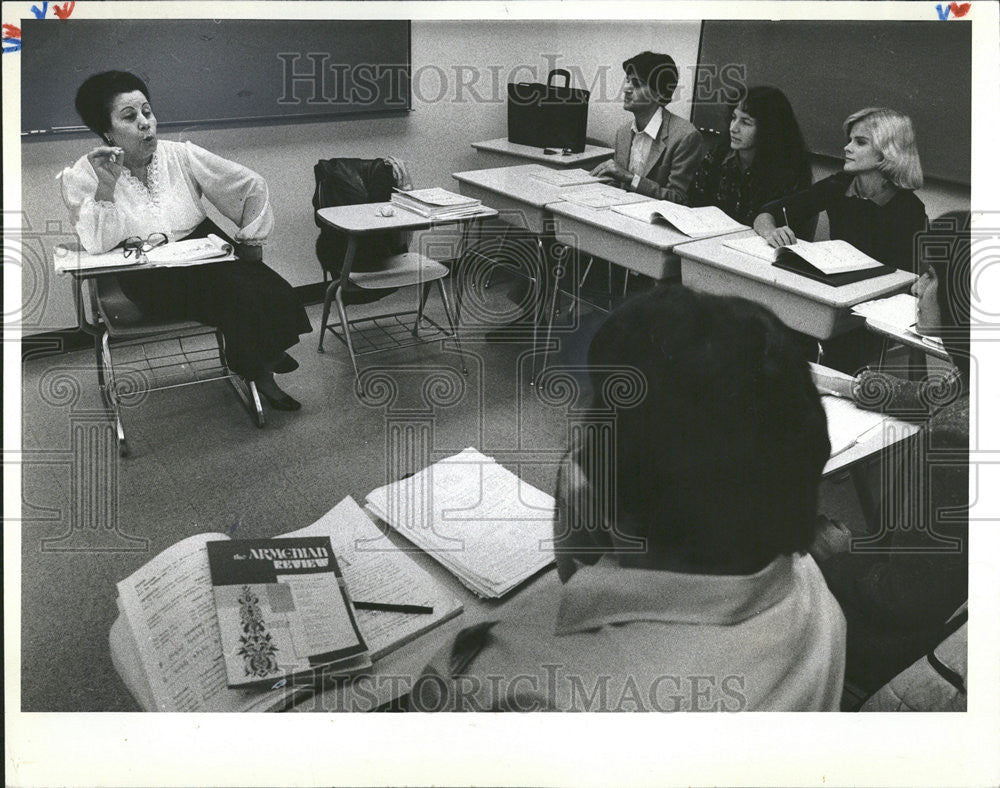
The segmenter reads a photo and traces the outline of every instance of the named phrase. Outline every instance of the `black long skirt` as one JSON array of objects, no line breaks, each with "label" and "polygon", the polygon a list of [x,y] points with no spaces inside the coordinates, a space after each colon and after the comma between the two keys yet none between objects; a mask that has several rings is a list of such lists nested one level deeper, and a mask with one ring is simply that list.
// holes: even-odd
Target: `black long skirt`
[{"label": "black long skirt", "polygon": [[[312,331],[309,320],[291,285],[276,272],[263,263],[239,260],[167,269],[128,272],[118,275],[122,290],[144,313],[156,318],[195,320],[219,328],[225,337],[228,363],[232,370],[251,379],[257,379],[269,372],[281,353],[298,342],[299,335]],[[213,233],[232,242],[211,220],[206,219],[187,238],[203,237]]]}]

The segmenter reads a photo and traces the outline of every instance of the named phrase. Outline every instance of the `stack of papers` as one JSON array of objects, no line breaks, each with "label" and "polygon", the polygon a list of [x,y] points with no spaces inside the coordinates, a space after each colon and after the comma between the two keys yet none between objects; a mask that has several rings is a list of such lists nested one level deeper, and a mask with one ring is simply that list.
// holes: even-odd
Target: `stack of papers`
[{"label": "stack of papers", "polygon": [[916,333],[915,322],[917,299],[910,294],[899,294],[892,297],[865,302],[854,306],[851,310],[856,314],[865,318],[868,325],[875,329],[892,336],[910,337],[939,352],[945,352],[943,343],[939,337]]},{"label": "stack of papers", "polygon": [[372,491],[365,499],[369,510],[456,575],[463,584],[482,597],[496,598],[504,595],[553,561],[552,528],[555,502],[552,497],[519,479],[516,475],[472,447],[434,464],[409,477]]},{"label": "stack of papers", "polygon": [[625,205],[612,206],[612,210],[634,219],[648,223],[665,222],[689,237],[701,237],[716,235],[750,229],[730,217],[718,207],[712,206],[693,208],[661,200],[654,200]]},{"label": "stack of papers", "polygon": [[546,168],[541,168],[530,173],[531,177],[535,178],[549,185],[562,188],[590,184],[600,183],[600,179],[591,175],[585,169],[578,169],[558,170]]},{"label": "stack of papers", "polygon": [[428,188],[419,190],[401,191],[394,191],[390,199],[393,204],[424,217],[440,219],[451,219],[474,215],[480,212],[482,202],[441,188]]},{"label": "stack of papers", "polygon": [[566,189],[560,195],[564,201],[597,209],[609,208],[613,206],[652,201],[649,197],[633,192],[629,192],[604,183],[589,184]]}]

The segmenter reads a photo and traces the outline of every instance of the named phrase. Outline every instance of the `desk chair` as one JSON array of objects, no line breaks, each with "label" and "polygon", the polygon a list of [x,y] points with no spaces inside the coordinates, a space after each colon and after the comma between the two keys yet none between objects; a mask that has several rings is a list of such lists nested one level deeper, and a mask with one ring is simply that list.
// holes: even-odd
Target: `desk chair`
[{"label": "desk chair", "polygon": [[[136,389],[135,381],[116,373],[112,348],[137,347],[142,349],[141,365],[143,372],[155,381],[165,370],[181,368],[194,376],[194,380],[142,386],[143,391],[155,391],[224,379],[229,380],[258,427],[263,427],[265,421],[259,396],[255,384],[230,370],[226,359],[224,338],[220,330],[196,321],[152,318],[144,314],[137,305],[124,294],[116,273],[106,273],[91,277],[78,277],[74,291],[80,326],[87,333],[93,336],[99,385],[106,407],[114,420],[120,456],[127,456],[128,448],[121,415],[122,404]],[[177,352],[150,356],[145,346],[165,341],[177,342]],[[213,334],[216,338],[216,349],[185,348],[185,342]],[[82,290],[85,280],[89,294],[89,309],[85,305]],[[209,368],[202,367],[208,361]]]},{"label": "desk chair", "polygon": [[[316,254],[323,270],[324,284],[329,280],[325,296],[317,351],[324,352],[324,340],[327,329],[347,345],[357,383],[360,379],[357,356],[385,349],[410,347],[428,340],[419,336],[421,323],[429,323],[439,335],[455,337],[461,347],[446,290],[442,282],[449,274],[449,269],[438,261],[408,250],[410,234],[391,231],[367,234],[359,238],[350,237],[326,225],[315,215],[315,221],[320,230],[316,243]],[[315,212],[323,208],[389,201],[394,187],[408,186],[408,178],[398,161],[394,171],[393,160],[381,159],[336,158],[318,161],[314,167],[315,187],[312,203]],[[346,307],[353,304],[369,303],[381,299],[400,288],[421,284],[417,310],[389,313],[353,320],[348,319]],[[432,283],[437,286],[449,326],[448,333],[423,313]],[[382,346],[368,342],[368,348],[358,351],[352,338],[351,326],[364,323],[380,329],[380,339],[392,344]],[[404,326],[401,318],[415,316],[410,341],[400,342],[398,329]],[[337,306],[340,334],[328,323],[333,302]],[[387,331],[384,323],[391,320]]]}]

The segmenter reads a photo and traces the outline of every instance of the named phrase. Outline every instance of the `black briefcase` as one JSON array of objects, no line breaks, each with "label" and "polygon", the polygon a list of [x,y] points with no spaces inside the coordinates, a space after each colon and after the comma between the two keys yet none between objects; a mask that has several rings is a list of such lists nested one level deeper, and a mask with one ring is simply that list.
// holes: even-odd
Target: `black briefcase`
[{"label": "black briefcase", "polygon": [[[574,153],[583,152],[585,147],[589,96],[589,91],[569,87],[570,73],[562,68],[549,72],[547,83],[508,83],[508,140],[513,143],[539,147],[565,148]],[[566,82],[563,87],[557,87],[552,84],[554,77],[562,76]]]}]

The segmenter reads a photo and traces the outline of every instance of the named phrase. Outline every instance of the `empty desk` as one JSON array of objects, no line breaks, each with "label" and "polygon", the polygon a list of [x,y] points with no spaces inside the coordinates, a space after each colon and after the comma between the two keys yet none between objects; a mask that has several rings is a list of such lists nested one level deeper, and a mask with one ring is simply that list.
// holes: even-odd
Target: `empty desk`
[{"label": "empty desk", "polygon": [[[551,148],[541,148],[510,142],[505,138],[498,138],[487,141],[472,143],[472,147],[481,152],[497,154],[538,161],[554,167],[593,167],[599,162],[611,157],[614,153],[614,149],[586,144],[584,151],[578,153],[562,154],[561,149]],[[544,150],[560,150],[558,154],[545,154]]]}]

